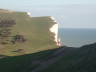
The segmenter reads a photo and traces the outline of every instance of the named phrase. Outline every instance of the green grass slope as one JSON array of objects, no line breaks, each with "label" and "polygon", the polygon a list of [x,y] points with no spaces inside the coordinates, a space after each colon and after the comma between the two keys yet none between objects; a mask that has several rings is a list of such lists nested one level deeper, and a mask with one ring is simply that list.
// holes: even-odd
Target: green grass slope
[{"label": "green grass slope", "polygon": [[[0,72],[96,72],[96,43],[88,45],[86,45],[79,48],[75,48],[69,47],[64,46],[56,49],[47,50],[43,51],[30,54],[20,56],[8,57],[0,59]],[[59,51],[60,51],[61,48],[62,51],[56,54],[53,53],[55,53]],[[56,58],[59,58],[56,62],[55,61]],[[54,60],[53,64],[52,61],[52,60]],[[62,56],[61,57],[61,58],[58,57]]]},{"label": "green grass slope", "polygon": [[41,62],[45,61],[49,58],[48,57],[52,56],[50,55],[52,54],[57,50],[55,49],[51,50],[53,49],[49,50],[48,50],[35,53],[29,54],[18,56],[8,57],[0,59],[0,72],[33,72],[31,71],[39,67]]},{"label": "green grass slope", "polygon": [[[14,44],[10,43],[4,45],[0,44],[0,53],[1,55],[10,56],[15,56],[27,54],[33,53],[45,50],[52,49],[57,47],[54,41],[53,42],[53,38],[54,34],[53,35],[50,31],[49,33],[49,29],[53,24],[54,26],[54,22],[49,18],[51,17],[32,17],[32,18],[28,16],[26,12],[18,12],[3,10],[1,8],[0,13],[0,20],[13,20],[17,23],[9,29],[11,29],[11,34],[9,38],[8,39],[10,42],[12,38],[12,36],[13,36],[17,34],[23,35],[25,37],[26,41],[27,42],[22,43],[18,43]],[[21,50],[19,49],[23,50],[20,52],[21,51],[17,52],[15,51],[17,50]],[[2,29],[1,27],[0,29]]]}]

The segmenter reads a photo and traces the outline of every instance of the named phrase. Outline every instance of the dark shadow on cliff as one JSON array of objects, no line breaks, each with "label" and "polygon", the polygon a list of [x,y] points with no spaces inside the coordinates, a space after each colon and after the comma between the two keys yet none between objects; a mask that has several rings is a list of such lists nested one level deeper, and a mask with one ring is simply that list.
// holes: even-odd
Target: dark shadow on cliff
[{"label": "dark shadow on cliff", "polygon": [[[60,60],[56,63],[54,64],[46,70],[43,72],[96,72],[96,43],[88,45],[86,45],[79,48],[75,48],[63,46],[62,47],[50,50],[43,51],[31,54],[24,55],[20,56],[16,56],[12,57],[5,56],[5,58],[1,58],[0,61],[0,72],[33,72],[31,71],[35,69],[38,68],[39,65],[40,67],[40,63],[41,63],[48,60],[58,56],[62,54],[63,53],[64,54],[61,60]],[[64,52],[63,50],[62,53],[56,53],[58,54],[52,55],[53,54],[57,51],[61,49],[64,48]],[[42,72],[44,71],[39,71]],[[1,56],[3,56],[2,54]]]}]

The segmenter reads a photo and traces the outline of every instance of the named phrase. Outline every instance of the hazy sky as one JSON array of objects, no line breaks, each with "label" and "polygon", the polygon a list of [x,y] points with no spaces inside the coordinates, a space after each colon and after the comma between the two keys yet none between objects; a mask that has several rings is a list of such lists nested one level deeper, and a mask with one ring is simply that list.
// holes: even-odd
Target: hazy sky
[{"label": "hazy sky", "polygon": [[33,4],[35,5],[40,4],[38,5],[45,4],[96,4],[96,0],[0,0],[0,5],[2,5],[11,4],[8,6],[15,5],[13,4],[18,5],[16,4],[21,5],[19,4],[23,5],[21,4],[26,5],[30,4],[28,5]]},{"label": "hazy sky", "polygon": [[66,5],[70,4],[68,5],[73,4],[96,4],[96,0],[0,0],[0,7],[3,8],[11,8],[15,7],[16,8],[22,6],[20,7],[29,6],[33,6],[36,5],[34,6],[43,5],[65,5],[66,3]]},{"label": "hazy sky", "polygon": [[32,14],[32,16],[53,16],[59,21],[60,25],[60,27],[71,28],[96,28],[96,0],[0,0],[0,8],[9,9],[21,11],[30,11]]}]

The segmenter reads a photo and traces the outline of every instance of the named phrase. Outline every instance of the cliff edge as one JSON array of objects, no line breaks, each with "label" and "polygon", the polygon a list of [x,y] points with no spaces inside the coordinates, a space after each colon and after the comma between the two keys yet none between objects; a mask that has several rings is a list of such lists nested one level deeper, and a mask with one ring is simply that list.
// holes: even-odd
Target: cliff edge
[{"label": "cliff edge", "polygon": [[[1,9],[0,12],[0,28],[1,32],[0,37],[1,41],[0,39],[0,52],[2,55],[13,56],[22,55],[26,54],[33,53],[45,50],[57,48],[59,46],[55,43],[57,43],[58,31],[58,24],[55,24],[54,20],[52,20],[52,18],[48,16],[42,17],[32,17],[31,13],[29,12],[18,12],[6,10]],[[5,29],[2,28],[6,27],[5,28]]]}]

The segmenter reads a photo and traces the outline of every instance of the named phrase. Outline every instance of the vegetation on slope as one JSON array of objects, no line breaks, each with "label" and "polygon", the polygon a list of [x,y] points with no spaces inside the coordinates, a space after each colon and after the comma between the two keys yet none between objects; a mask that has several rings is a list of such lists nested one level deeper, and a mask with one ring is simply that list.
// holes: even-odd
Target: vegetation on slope
[{"label": "vegetation on slope", "polygon": [[[5,71],[10,72],[96,72],[96,54],[95,56],[96,52],[96,43],[88,45],[86,45],[79,48],[72,48],[63,46],[63,47],[51,50],[48,50],[39,52],[26,55],[19,56],[9,57],[4,58],[0,59],[0,71],[3,72],[7,72]],[[56,63],[55,60],[56,58],[60,58],[56,60]],[[53,63],[50,61],[54,60],[54,62]],[[61,49],[62,51],[59,50]],[[50,62],[52,63],[49,63]]]},{"label": "vegetation on slope", "polygon": [[[8,36],[8,38],[6,37],[7,39],[4,41],[2,39],[1,41],[3,41],[3,43],[5,43],[5,45],[0,44],[0,53],[1,55],[5,55],[5,56],[17,56],[17,55],[24,55],[25,54],[35,53],[35,52],[43,51],[44,50],[52,49],[57,47],[54,41],[53,41],[53,37],[54,35],[53,34],[49,32],[49,29],[55,23],[50,19],[50,17],[33,17],[31,18],[31,17],[29,17],[26,12],[11,12],[6,10],[2,10],[2,9],[0,10],[0,20],[2,25],[3,24],[4,25],[4,23],[3,22],[5,22],[5,25],[7,24],[8,25],[8,21],[12,21],[13,20],[16,24],[13,26],[9,28],[9,27],[4,27],[4,29],[10,29],[9,33],[10,32],[10,35]],[[22,38],[22,39],[26,39],[26,42],[23,43],[21,43],[20,42],[19,43],[17,42],[15,44],[13,44],[14,43],[14,40],[11,39],[16,39],[16,36],[19,36],[19,38],[17,38],[17,39],[21,39]],[[5,43],[6,40],[8,42],[8,44]],[[0,30],[3,30],[1,26]],[[22,36],[21,38],[20,36]],[[16,42],[17,40],[15,40]],[[2,21],[4,21],[2,22]],[[11,23],[9,22],[11,24]],[[3,32],[3,31],[2,31]],[[8,32],[7,32],[8,33]],[[15,38],[14,37],[15,37]],[[5,38],[4,39],[5,39]],[[13,42],[13,43],[12,43]]]},{"label": "vegetation on slope", "polygon": [[48,59],[46,58],[55,52],[53,51],[57,51],[55,50],[45,50],[47,51],[43,51],[36,53],[29,54],[20,56],[8,57],[0,59],[0,72],[33,72],[31,71],[37,68],[39,66],[40,62],[44,62],[43,61]]},{"label": "vegetation on slope", "polygon": [[43,71],[39,71],[42,72],[96,72],[96,43],[92,44],[91,44],[83,46],[77,49],[71,49],[71,52],[69,48],[67,48],[67,51],[69,51],[69,54],[66,55],[66,52],[65,55],[63,57],[54,64],[49,67]]}]

